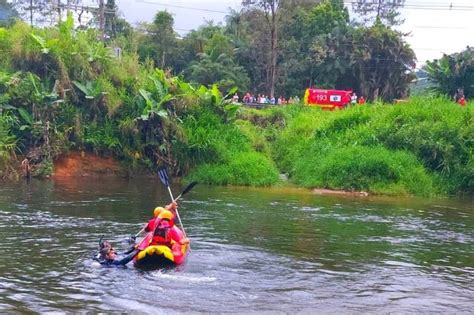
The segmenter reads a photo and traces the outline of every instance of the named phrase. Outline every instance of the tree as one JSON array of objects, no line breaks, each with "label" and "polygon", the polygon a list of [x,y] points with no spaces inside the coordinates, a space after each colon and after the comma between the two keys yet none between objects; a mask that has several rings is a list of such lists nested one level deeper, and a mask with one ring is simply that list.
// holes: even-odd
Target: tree
[{"label": "tree", "polygon": [[281,16],[280,7],[283,0],[256,0],[256,5],[263,11],[263,15],[265,19],[269,34],[269,60],[267,66],[267,90],[270,95],[270,97],[274,97],[275,91],[275,85],[277,77],[277,67],[278,45],[278,29],[279,23]]},{"label": "tree", "polygon": [[415,78],[413,71],[415,66],[415,53],[403,39],[403,35],[378,22],[373,27],[348,27],[344,29],[335,29],[329,34],[323,36],[313,44],[313,55],[317,77],[329,86],[345,89],[351,89],[371,100],[379,98],[388,101],[398,98],[404,98],[408,96],[410,82]]},{"label": "tree", "polygon": [[176,35],[173,29],[174,20],[171,14],[165,11],[161,11],[156,14],[151,27],[152,37],[153,42],[156,44],[158,57],[155,59],[161,61],[157,63],[161,68],[164,68],[171,63],[166,59],[172,54],[172,50],[176,47]]},{"label": "tree", "polygon": [[173,67],[173,62],[170,57],[176,52],[177,46],[177,36],[173,29],[174,20],[171,14],[165,11],[161,11],[156,14],[152,23],[143,25],[145,33],[140,44],[138,49],[139,53],[142,58],[150,57],[155,61],[155,65],[161,68]]},{"label": "tree", "polygon": [[239,16],[232,17],[234,23],[226,26],[226,33],[231,39],[235,46],[235,50],[234,54],[236,62],[243,67],[244,67],[249,76],[251,84],[251,89],[256,93],[261,93],[268,90],[268,78],[267,73],[269,58],[268,59],[269,40],[266,29],[266,22],[262,15],[262,12],[258,10],[246,10],[235,14]]},{"label": "tree", "polygon": [[[255,1],[243,1],[242,3],[249,11],[257,10],[256,14],[248,14],[246,15],[258,19],[260,16],[264,22],[261,28],[253,29],[254,36],[262,39],[260,43],[263,49],[265,70],[264,68],[265,82],[265,89],[271,97],[275,97],[275,88],[278,77],[278,61],[280,48],[279,43],[280,37],[279,32],[285,20],[285,16],[291,16],[297,8],[313,6],[321,1],[319,0],[257,0]],[[260,30],[260,34],[257,34],[256,30]]]},{"label": "tree", "polygon": [[107,0],[105,4],[105,10],[108,12],[104,14],[104,30],[105,34],[108,34],[111,38],[115,38],[117,35],[117,18],[115,13],[110,13],[112,12],[116,12],[118,8],[115,2],[115,0]]},{"label": "tree", "polygon": [[454,96],[459,90],[463,90],[464,96],[467,98],[474,98],[474,47],[467,47],[464,51],[448,55],[443,55],[441,59],[427,62],[426,68],[429,80],[435,84],[435,90],[443,94]]},{"label": "tree", "polygon": [[364,24],[373,23],[378,20],[385,24],[391,26],[398,25],[404,22],[400,18],[400,14],[398,10],[404,6],[405,0],[357,0],[352,3],[354,12],[360,15],[361,20]]},{"label": "tree", "polygon": [[218,28],[214,32],[211,37],[200,42],[198,46],[202,52],[197,53],[199,60],[191,64],[187,72],[189,73],[188,78],[193,81],[205,85],[209,86],[216,83],[224,90],[228,90],[232,87],[236,86],[242,91],[247,89],[249,85],[249,79],[245,69],[234,61],[234,47],[229,37],[224,34],[222,29]]},{"label": "tree", "polygon": [[402,34],[380,23],[376,23],[375,25],[369,28],[359,28],[354,31],[353,52],[351,59],[351,63],[356,83],[354,88],[358,90],[360,94],[365,95],[370,99],[374,100],[380,97],[386,101],[391,101],[396,98],[406,98],[408,95],[410,82],[414,80],[414,72],[416,58],[414,52],[404,40]]},{"label": "tree", "polygon": [[[302,95],[304,88],[315,85],[321,87],[334,87],[335,83],[335,77],[339,77],[340,75],[335,76],[336,72],[325,72],[324,76],[320,75],[321,72],[316,65],[321,62],[314,54],[318,49],[320,42],[320,38],[336,29],[344,30],[349,24],[349,14],[342,1],[343,0],[326,0],[310,9],[304,8],[298,10],[294,10],[292,15],[289,11],[284,15],[281,32],[280,49],[279,79],[277,82],[277,90],[284,95]],[[338,49],[338,57],[341,58],[345,50],[343,49]],[[331,56],[319,56],[323,59]]]}]

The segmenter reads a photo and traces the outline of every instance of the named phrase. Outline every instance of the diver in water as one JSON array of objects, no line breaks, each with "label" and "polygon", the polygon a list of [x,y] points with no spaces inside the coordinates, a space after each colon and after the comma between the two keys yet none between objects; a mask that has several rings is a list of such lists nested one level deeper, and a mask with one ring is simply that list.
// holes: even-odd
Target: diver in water
[{"label": "diver in water", "polygon": [[123,253],[125,256],[120,259],[117,259],[117,253],[109,241],[102,241],[102,237],[99,243],[99,253],[93,258],[102,265],[111,266],[124,266],[133,259],[140,250],[134,247],[133,245],[130,249]]}]

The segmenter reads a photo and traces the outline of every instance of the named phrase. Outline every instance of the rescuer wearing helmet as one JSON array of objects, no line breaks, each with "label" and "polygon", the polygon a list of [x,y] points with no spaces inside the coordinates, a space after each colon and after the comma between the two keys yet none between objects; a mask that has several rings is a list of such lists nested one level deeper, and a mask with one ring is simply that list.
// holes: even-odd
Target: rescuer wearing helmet
[{"label": "rescuer wearing helmet", "polygon": [[154,231],[156,219],[160,216],[159,215],[165,211],[171,212],[172,216],[173,217],[169,219],[173,224],[171,225],[174,225],[174,219],[177,207],[177,203],[173,201],[173,202],[164,207],[156,207],[154,210],[154,217],[149,220],[144,230],[146,232]]},{"label": "rescuer wearing helmet", "polygon": [[164,210],[159,214],[157,218],[158,222],[153,234],[153,238],[150,245],[163,245],[167,246],[171,248],[174,255],[178,255],[182,250],[182,246],[189,244],[189,240],[185,237],[183,233],[179,228],[174,225],[174,214],[168,210]]},{"label": "rescuer wearing helmet", "polygon": [[154,210],[154,216],[155,218],[158,217],[158,216],[161,212],[165,210],[165,208],[161,207],[156,207]]},{"label": "rescuer wearing helmet", "polygon": [[171,211],[173,215],[172,221],[174,225],[174,217],[176,213],[177,209],[177,203],[174,201],[164,207],[159,206],[154,209],[153,212],[153,217],[148,221],[147,225],[140,230],[136,235],[132,235],[129,240],[130,243],[135,243],[137,237],[144,232],[150,232],[154,231],[155,227],[155,222],[157,222],[157,218],[160,213],[166,210]]}]

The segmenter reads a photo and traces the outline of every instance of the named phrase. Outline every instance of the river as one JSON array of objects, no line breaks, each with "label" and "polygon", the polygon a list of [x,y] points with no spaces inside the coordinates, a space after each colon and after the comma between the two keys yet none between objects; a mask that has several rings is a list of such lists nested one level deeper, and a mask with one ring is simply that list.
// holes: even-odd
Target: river
[{"label": "river", "polygon": [[[158,180],[75,179],[5,183],[0,183],[0,250],[2,257],[0,265],[0,313],[61,313],[92,312],[164,314],[233,313],[239,314],[430,313],[472,313],[474,306],[474,210],[472,198],[431,200],[410,198],[366,198],[319,196],[300,189],[268,189],[197,186],[180,202],[180,214],[192,247],[186,263],[178,268],[146,271],[135,269],[131,264],[126,268],[109,268],[98,266],[91,260],[102,234],[119,248],[126,248],[126,238],[138,231],[151,216],[154,206],[169,203],[169,196]],[[176,195],[183,186],[172,186]]]}]

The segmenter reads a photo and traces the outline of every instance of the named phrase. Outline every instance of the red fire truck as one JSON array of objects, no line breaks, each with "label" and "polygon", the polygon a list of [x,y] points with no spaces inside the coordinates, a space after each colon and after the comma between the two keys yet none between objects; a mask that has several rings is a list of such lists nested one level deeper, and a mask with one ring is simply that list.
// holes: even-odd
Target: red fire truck
[{"label": "red fire truck", "polygon": [[337,108],[341,109],[346,107],[350,103],[351,99],[352,91],[340,90],[329,90],[313,88],[310,88],[306,90],[304,98],[304,102],[306,105],[317,106],[327,110],[333,110]]}]

